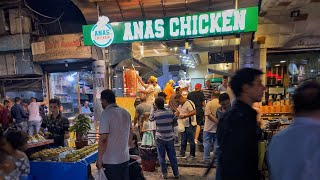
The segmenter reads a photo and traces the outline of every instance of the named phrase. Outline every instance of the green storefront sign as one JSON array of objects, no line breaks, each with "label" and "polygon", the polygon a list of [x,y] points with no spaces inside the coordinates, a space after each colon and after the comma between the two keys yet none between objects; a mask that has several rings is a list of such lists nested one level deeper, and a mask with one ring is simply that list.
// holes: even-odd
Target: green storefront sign
[{"label": "green storefront sign", "polygon": [[[226,35],[231,34],[235,34],[247,32],[253,32],[257,30],[258,18],[258,7],[247,7],[249,8],[236,9],[221,11],[204,13],[184,16],[140,21],[136,21],[113,23],[110,24],[114,32],[114,37],[113,44],[140,41],[150,41],[167,40],[182,39],[202,37]],[[94,45],[91,38],[91,32],[93,25],[85,25],[83,28],[84,44],[88,46],[90,45]]]}]

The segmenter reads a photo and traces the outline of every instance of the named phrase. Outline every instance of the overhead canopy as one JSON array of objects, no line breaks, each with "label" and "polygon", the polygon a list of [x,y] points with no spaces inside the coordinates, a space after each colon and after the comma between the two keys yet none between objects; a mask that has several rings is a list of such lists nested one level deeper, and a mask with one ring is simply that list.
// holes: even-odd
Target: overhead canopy
[{"label": "overhead canopy", "polygon": [[[222,0],[134,0],[126,1],[116,0],[112,1],[102,0],[72,0],[75,5],[81,10],[88,24],[92,24],[97,22],[98,13],[96,3],[99,7],[100,11],[100,15],[104,15],[109,17],[111,22],[118,22],[134,20],[141,20],[159,18],[177,16],[206,12],[231,9],[235,8],[235,1],[229,0],[230,1]],[[254,6],[257,6],[259,0],[238,0],[238,8],[242,8]]]}]

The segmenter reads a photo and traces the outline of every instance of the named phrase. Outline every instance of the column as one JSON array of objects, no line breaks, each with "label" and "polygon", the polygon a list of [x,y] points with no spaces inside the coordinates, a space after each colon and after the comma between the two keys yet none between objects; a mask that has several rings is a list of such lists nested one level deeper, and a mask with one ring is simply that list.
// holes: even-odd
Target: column
[{"label": "column", "polygon": [[109,76],[107,75],[108,71],[108,67],[105,63],[110,61],[106,59],[110,56],[108,56],[108,52],[107,55],[103,49],[103,58],[97,60],[92,63],[93,75],[94,82],[93,87],[94,110],[94,117],[96,132],[98,129],[98,120],[103,110],[101,104],[100,94],[104,89],[108,88],[109,80]]}]

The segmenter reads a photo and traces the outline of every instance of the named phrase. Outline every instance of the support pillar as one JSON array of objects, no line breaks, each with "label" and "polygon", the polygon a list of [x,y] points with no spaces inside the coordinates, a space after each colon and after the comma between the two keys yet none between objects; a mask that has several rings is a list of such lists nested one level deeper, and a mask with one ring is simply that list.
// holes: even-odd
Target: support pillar
[{"label": "support pillar", "polygon": [[92,63],[93,75],[94,82],[93,85],[93,89],[94,109],[94,119],[96,131],[98,130],[98,120],[103,110],[102,106],[101,105],[101,98],[100,100],[101,95],[100,95],[103,90],[109,87],[109,70],[109,60],[108,51],[104,50],[102,50],[103,54],[103,58],[95,61]]},{"label": "support pillar", "polygon": [[[264,74],[262,78],[262,84],[266,85],[266,68],[267,62],[266,64],[267,58],[267,49],[265,48],[258,49],[240,48],[239,65],[240,68],[250,67],[251,68],[260,69]],[[263,98],[263,103],[265,99],[266,98]]]},{"label": "support pillar", "polygon": [[[240,48],[239,61],[239,69],[247,67],[259,69],[263,71],[263,73],[266,73],[266,67],[267,53],[267,49],[263,48],[261,49],[257,49],[243,48],[244,47]],[[266,81],[264,77],[263,79],[263,83],[264,85]]]}]

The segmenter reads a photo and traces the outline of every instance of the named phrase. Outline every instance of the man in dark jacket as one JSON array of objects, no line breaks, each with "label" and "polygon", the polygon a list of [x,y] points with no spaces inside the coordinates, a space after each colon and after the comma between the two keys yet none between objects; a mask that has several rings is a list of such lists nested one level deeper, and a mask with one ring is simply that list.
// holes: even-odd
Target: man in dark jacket
[{"label": "man in dark jacket", "polygon": [[15,124],[18,129],[23,131],[26,132],[27,132],[27,119],[28,117],[21,104],[21,99],[18,97],[16,97],[15,100],[15,105],[11,108],[11,112],[12,116],[15,120]]},{"label": "man in dark jacket", "polygon": [[258,141],[261,134],[256,120],[257,114],[255,110],[251,107],[254,102],[260,102],[263,96],[265,89],[261,79],[262,71],[250,68],[245,68],[238,71],[231,80],[231,87],[236,97],[236,101],[233,107],[223,115],[218,125],[218,132],[217,132],[219,147],[219,161],[218,159],[219,172],[222,180],[259,180],[258,169]]}]

